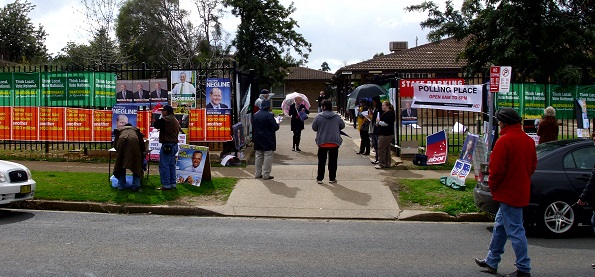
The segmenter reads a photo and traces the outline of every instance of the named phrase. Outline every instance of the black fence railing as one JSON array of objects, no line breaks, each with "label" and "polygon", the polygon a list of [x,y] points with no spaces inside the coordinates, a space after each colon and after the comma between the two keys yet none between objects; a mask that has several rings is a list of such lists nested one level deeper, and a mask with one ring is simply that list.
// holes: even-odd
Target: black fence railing
[{"label": "black fence railing", "polygon": [[[251,81],[240,77],[241,86],[245,89],[236,88],[236,77],[238,73],[235,61],[224,61],[215,67],[200,63],[193,68],[186,68],[176,65],[161,64],[157,65],[148,65],[144,63],[139,65],[115,64],[99,66],[85,66],[71,65],[65,66],[53,65],[9,66],[0,68],[0,72],[87,72],[100,72],[115,73],[118,80],[134,80],[167,79],[168,88],[171,88],[172,81],[171,72],[176,70],[195,71],[197,76],[194,81],[196,85],[196,108],[205,108],[208,102],[206,93],[206,84],[207,78],[228,78],[231,82],[231,107],[236,109],[236,93],[245,94],[246,83]],[[79,142],[61,141],[34,141],[0,140],[1,157],[5,158],[22,156],[24,158],[42,157],[76,159],[95,150],[106,150],[112,147],[111,142],[95,142],[83,141]],[[232,124],[239,122],[238,113],[232,112]],[[81,104],[78,108],[86,108],[95,109],[98,107],[91,107]],[[108,106],[101,109],[109,109]]]}]

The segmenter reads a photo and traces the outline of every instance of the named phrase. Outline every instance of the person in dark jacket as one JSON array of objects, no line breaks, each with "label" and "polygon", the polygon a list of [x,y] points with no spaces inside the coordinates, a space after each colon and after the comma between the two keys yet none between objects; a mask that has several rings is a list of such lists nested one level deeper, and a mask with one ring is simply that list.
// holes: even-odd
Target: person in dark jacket
[{"label": "person in dark jacket", "polygon": [[135,192],[140,190],[140,181],[143,175],[143,161],[146,148],[143,138],[144,136],[137,127],[133,127],[129,122],[124,126],[116,129],[115,133],[114,148],[116,149],[117,153],[116,161],[113,169],[114,175],[118,180],[118,189],[122,190],[126,189],[126,170],[129,169],[133,174],[133,180],[131,190]]},{"label": "person in dark jacket", "polygon": [[544,117],[539,123],[537,131],[537,135],[539,136],[539,144],[551,141],[557,141],[558,137],[559,130],[557,121],[555,117],[555,109],[549,105],[544,111]]},{"label": "person in dark jacket", "polygon": [[176,188],[176,155],[178,151],[178,135],[181,128],[179,123],[174,114],[173,106],[167,105],[162,108],[162,117],[155,122],[154,127],[160,130],[159,135],[159,141],[162,145],[160,150],[159,165],[159,169],[161,185],[157,190],[168,190]]},{"label": "person in dark jacket", "polygon": [[394,135],[395,113],[393,105],[388,101],[384,101],[382,104],[382,111],[380,116],[377,120],[378,134],[378,159],[379,163],[374,167],[377,169],[391,167],[392,164],[391,151],[390,147],[391,143],[394,139]]},{"label": "person in dark jacket", "polygon": [[355,154],[370,155],[370,144],[369,127],[370,123],[369,119],[366,115],[370,112],[366,100],[361,100],[360,105],[357,116],[358,116],[358,129],[360,136],[360,150]]},{"label": "person in dark jacket", "polygon": [[255,178],[261,178],[265,180],[273,179],[274,177],[270,175],[272,167],[272,159],[274,152],[276,149],[276,137],[275,132],[279,129],[279,125],[275,120],[274,116],[270,111],[270,101],[268,100],[261,101],[259,111],[254,114],[252,125],[253,131],[253,139],[255,154]]},{"label": "person in dark jacket", "polygon": [[378,127],[375,123],[379,115],[381,103],[380,105],[380,99],[377,95],[376,97],[372,98],[372,105],[369,110],[368,117],[370,119],[370,123],[369,136],[371,141],[371,145],[374,150],[375,156],[375,160],[370,163],[375,164],[379,164],[378,157]]},{"label": "person in dark jacket", "polygon": [[301,133],[304,128],[304,122],[300,116],[300,112],[303,112],[309,115],[309,111],[303,103],[303,99],[300,97],[296,97],[294,102],[290,107],[289,112],[289,116],[291,116],[291,130],[293,133],[293,140],[292,151],[302,151],[299,147],[300,142],[301,138]]},{"label": "person in dark jacket", "polygon": [[327,156],[328,156],[329,183],[336,183],[337,162],[338,158],[338,151],[342,141],[340,131],[345,128],[345,123],[338,114],[332,111],[332,102],[329,100],[323,100],[321,104],[323,111],[317,115],[312,124],[312,128],[316,133],[315,141],[318,146],[318,158],[317,183],[322,185],[325,173],[325,168]]},{"label": "person in dark jacket", "polygon": [[[585,205],[591,205],[591,206],[595,204],[595,168],[593,168],[593,170],[585,188],[579,197],[577,204],[582,206]],[[593,228],[594,233],[595,231],[595,210],[591,219],[591,223]],[[591,136],[592,140],[594,140],[595,142],[595,132],[593,132]],[[595,263],[593,263],[591,268],[595,269]]]},{"label": "person in dark jacket", "polygon": [[489,162],[489,178],[488,183],[493,199],[499,203],[499,208],[496,216],[489,250],[485,259],[474,259],[477,265],[484,268],[490,273],[495,274],[507,241],[510,238],[516,258],[517,271],[505,276],[530,276],[531,261],[528,255],[528,246],[523,221],[523,208],[529,204],[530,197],[531,177],[537,167],[537,158],[534,140],[525,133],[520,123],[522,119],[513,108],[501,108],[496,114],[500,131],[500,136],[496,141]]}]

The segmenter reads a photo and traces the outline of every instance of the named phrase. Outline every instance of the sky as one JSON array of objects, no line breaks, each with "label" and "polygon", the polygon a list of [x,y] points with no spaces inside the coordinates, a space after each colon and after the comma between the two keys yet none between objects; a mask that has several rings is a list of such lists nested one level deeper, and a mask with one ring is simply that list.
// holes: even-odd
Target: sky
[{"label": "sky", "polygon": [[[418,24],[427,18],[427,14],[415,12],[405,12],[404,7],[424,2],[421,0],[369,0],[365,1],[345,0],[293,0],[296,11],[291,15],[298,23],[299,27],[297,31],[312,45],[307,67],[315,69],[320,69],[323,62],[327,62],[332,73],[344,66],[371,59],[377,53],[389,54],[389,42],[394,41],[407,41],[409,48],[428,43],[426,36],[429,30],[423,30]],[[55,55],[70,41],[78,43],[84,43],[88,42],[88,36],[84,29],[84,21],[81,0],[28,0],[37,7],[29,15],[35,25],[42,24],[47,34],[46,45],[51,54]],[[225,30],[233,37],[240,20],[228,15],[222,22]],[[192,0],[180,0],[181,6],[196,15],[196,9]],[[456,9],[460,8],[463,0],[452,0],[453,4]],[[15,0],[0,0],[1,7]],[[286,8],[292,0],[279,0]],[[438,0],[434,2],[443,8],[445,1]]]}]

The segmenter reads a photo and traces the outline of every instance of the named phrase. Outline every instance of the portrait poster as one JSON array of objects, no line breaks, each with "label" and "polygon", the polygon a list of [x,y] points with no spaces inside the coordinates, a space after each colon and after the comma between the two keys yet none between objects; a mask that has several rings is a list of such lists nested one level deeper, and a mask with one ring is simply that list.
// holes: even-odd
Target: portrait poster
[{"label": "portrait poster", "polygon": [[[125,124],[129,123],[136,128],[137,122],[137,116],[138,106],[134,105],[115,105],[112,109],[112,129],[117,129],[121,127],[125,126]],[[114,139],[112,136],[112,140]]]},{"label": "portrait poster", "polygon": [[196,107],[196,89],[195,85],[196,79],[196,72],[191,70],[183,71],[179,71],[171,71],[171,86],[172,84],[171,93],[171,105],[175,108],[184,106],[188,108]]},{"label": "portrait poster", "polygon": [[208,147],[184,144],[180,144],[179,147],[178,160],[176,166],[176,173],[177,183],[184,183],[196,186],[200,186],[206,161],[207,161]]},{"label": "portrait poster", "polygon": [[475,134],[468,134],[463,144],[463,148],[462,148],[459,156],[459,160],[470,163],[473,159],[473,153],[476,145],[479,138],[479,136]]},{"label": "portrait poster", "polygon": [[243,129],[242,123],[237,123],[232,126],[233,131],[233,137],[235,144],[235,148],[238,150],[240,150],[245,144]]},{"label": "portrait poster", "polygon": [[133,81],[131,80],[117,80],[116,83],[116,89],[117,87],[116,96],[116,103],[119,104],[131,103],[134,102],[133,89]]},{"label": "portrait poster", "polygon": [[231,108],[231,82],[229,78],[207,78],[206,85],[206,91],[207,105],[206,103],[207,114],[209,114],[212,110],[217,109],[227,109]]},{"label": "portrait poster", "polygon": [[150,93],[150,100],[153,102],[166,102],[168,101],[169,91],[167,87],[167,79],[151,79],[150,81],[149,79]]},{"label": "portrait poster", "polygon": [[401,98],[401,110],[400,114],[401,122],[402,125],[406,125],[417,124],[417,109],[411,107],[412,103],[412,99],[405,98]]}]

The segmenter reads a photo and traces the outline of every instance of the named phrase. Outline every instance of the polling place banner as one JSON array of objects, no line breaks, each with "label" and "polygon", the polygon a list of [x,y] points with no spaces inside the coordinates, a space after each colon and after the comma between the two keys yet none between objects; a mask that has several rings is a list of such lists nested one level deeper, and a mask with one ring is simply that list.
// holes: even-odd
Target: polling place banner
[{"label": "polling place banner", "polygon": [[427,165],[442,164],[446,163],[447,157],[447,153],[448,149],[447,144],[447,137],[446,132],[443,130],[426,137],[426,151],[425,155],[428,155]]},{"label": "polling place banner", "polygon": [[415,83],[427,84],[450,85],[465,85],[465,78],[428,78],[426,79],[399,79],[399,97],[404,98],[409,98],[414,96],[413,85]]},{"label": "polling place banner", "polygon": [[414,108],[425,108],[445,110],[452,110],[476,112],[482,112],[482,85],[444,85],[432,84],[414,83],[413,86],[414,95],[411,107]]}]

